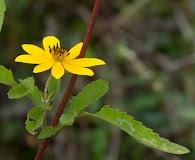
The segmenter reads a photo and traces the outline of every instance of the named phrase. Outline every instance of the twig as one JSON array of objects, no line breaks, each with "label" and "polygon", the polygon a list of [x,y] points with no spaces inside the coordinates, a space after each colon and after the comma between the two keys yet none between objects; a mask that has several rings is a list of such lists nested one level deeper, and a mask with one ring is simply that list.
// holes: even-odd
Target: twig
[{"label": "twig", "polygon": [[[86,34],[84,40],[83,44],[79,57],[82,58],[84,57],[90,40],[95,23],[100,7],[101,0],[96,0],[94,6],[90,20]],[[60,116],[61,116],[67,103],[73,88],[77,78],[77,75],[72,75],[65,93],[63,97],[56,113],[52,122],[52,126],[54,126],[54,127],[58,124]],[[39,149],[35,158],[35,160],[41,160],[49,142],[51,141],[52,137],[44,139],[40,145]]]}]

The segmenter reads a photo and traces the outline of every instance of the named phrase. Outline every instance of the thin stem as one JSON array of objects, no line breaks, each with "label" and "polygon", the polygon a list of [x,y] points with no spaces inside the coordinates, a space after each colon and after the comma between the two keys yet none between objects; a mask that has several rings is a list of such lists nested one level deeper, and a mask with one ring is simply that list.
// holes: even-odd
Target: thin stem
[{"label": "thin stem", "polygon": [[47,80],[44,90],[44,94],[43,101],[46,105],[47,103],[48,89],[49,83],[51,79],[51,74]]},{"label": "thin stem", "polygon": [[[80,56],[78,57],[82,58],[84,57],[90,40],[95,23],[100,7],[101,0],[96,0],[94,6],[90,20],[86,34],[84,40],[83,44],[80,54]],[[77,75],[72,75],[65,93],[63,97],[56,113],[52,122],[52,126],[54,126],[54,127],[58,124],[60,116],[61,116],[67,103],[73,88],[77,78]],[[49,138],[44,139],[40,145],[39,149],[35,158],[35,160],[41,160],[49,142],[50,142],[52,138],[51,137]]]},{"label": "thin stem", "polygon": [[[46,106],[48,102],[47,103],[48,91],[48,86],[51,79],[51,75],[50,75],[46,83],[44,90],[43,101]],[[45,128],[47,124],[47,118],[46,120],[47,110],[44,110],[44,122],[42,126],[42,128]]]}]

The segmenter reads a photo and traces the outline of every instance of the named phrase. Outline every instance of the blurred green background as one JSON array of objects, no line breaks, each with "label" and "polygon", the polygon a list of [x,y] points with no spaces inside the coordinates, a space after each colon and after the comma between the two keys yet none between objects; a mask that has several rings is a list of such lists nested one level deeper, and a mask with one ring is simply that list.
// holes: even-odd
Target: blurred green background
[{"label": "blurred green background", "polygon": [[[77,120],[73,126],[65,128],[50,144],[43,159],[52,160],[162,160],[193,160],[195,156],[195,55],[195,0],[103,0],[101,4],[101,8],[89,47],[87,53],[87,57],[95,57],[100,58],[106,61],[107,65],[94,68],[96,74],[93,78],[79,76],[73,94],[75,95],[88,83],[99,78],[109,81],[110,88],[108,93],[97,102],[90,106],[89,110],[92,112],[98,111],[104,104],[108,104],[112,107],[125,111],[140,121],[146,126],[152,129],[163,137],[189,148],[192,151],[188,154],[179,156],[165,153],[144,146],[122,131],[109,124],[99,120],[91,118],[85,118]],[[25,53],[20,46],[25,43],[38,44],[41,48],[43,36],[54,35],[58,37],[65,48],[69,48],[75,44],[83,40],[94,1],[84,0],[74,0],[70,1],[64,0],[5,0],[7,9],[2,30],[0,33],[0,64],[5,66],[13,71],[15,79],[21,79],[30,76],[34,76],[37,84],[42,90],[49,73],[33,74],[32,71],[34,66],[14,62],[15,57],[21,54]],[[39,142],[35,136],[29,135],[25,129],[25,118],[28,111],[34,105],[26,98],[15,100],[8,100],[7,95],[8,87],[0,84],[0,160],[29,160],[34,159]],[[63,86],[53,104],[56,110],[70,76],[67,72],[62,80]],[[49,118],[49,122],[52,118],[54,113],[50,113]]]}]

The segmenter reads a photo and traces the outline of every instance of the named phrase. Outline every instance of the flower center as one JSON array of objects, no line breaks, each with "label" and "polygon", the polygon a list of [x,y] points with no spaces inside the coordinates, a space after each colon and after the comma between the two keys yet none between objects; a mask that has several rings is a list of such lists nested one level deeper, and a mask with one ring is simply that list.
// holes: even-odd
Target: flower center
[{"label": "flower center", "polygon": [[56,61],[60,61],[64,58],[69,55],[68,51],[65,49],[58,46],[58,42],[57,44],[52,47],[52,49],[49,45],[49,51],[53,56]]}]

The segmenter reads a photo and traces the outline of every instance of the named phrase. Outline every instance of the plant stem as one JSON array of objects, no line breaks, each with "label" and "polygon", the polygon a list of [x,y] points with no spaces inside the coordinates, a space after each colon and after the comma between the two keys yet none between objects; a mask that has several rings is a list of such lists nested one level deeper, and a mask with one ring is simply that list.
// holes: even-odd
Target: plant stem
[{"label": "plant stem", "polygon": [[[43,101],[46,106],[47,104],[48,90],[48,86],[51,78],[51,75],[50,75],[46,83],[44,90]],[[44,110],[44,122],[42,126],[42,128],[45,128],[47,125],[46,114],[47,116],[47,110]]]},{"label": "plant stem", "polygon": [[[90,20],[86,34],[84,40],[82,48],[80,53],[79,58],[83,58],[84,57],[90,40],[95,23],[100,7],[101,0],[96,0],[94,5]],[[56,113],[52,122],[52,126],[54,126],[54,127],[58,124],[60,116],[61,116],[67,103],[73,88],[77,78],[77,75],[72,75],[65,93],[63,97]],[[35,158],[35,160],[41,160],[49,142],[51,141],[52,137],[51,137],[44,139],[40,145],[39,149]]]}]

